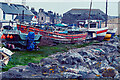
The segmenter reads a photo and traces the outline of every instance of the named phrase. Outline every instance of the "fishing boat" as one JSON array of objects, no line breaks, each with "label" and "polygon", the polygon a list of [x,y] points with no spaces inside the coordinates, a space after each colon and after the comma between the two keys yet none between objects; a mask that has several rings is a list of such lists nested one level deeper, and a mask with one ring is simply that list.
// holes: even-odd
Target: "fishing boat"
[{"label": "fishing boat", "polygon": [[51,30],[47,28],[45,29],[38,28],[34,26],[34,27],[33,29],[30,25],[29,29],[28,26],[24,25],[17,25],[17,27],[20,31],[24,33],[24,32],[29,31],[35,31],[36,33],[40,33],[41,34],[43,38],[48,38],[52,40],[54,41],[52,42],[59,43],[74,43],[79,41],[84,40],[86,39],[87,33],[82,31],[78,31],[72,30],[74,31],[68,30],[60,30],[64,28],[62,28],[58,30],[56,29],[55,28]]},{"label": "fishing boat", "polygon": [[[89,34],[95,39],[99,41],[102,41],[106,35],[107,31],[108,31],[108,27],[105,27],[101,28],[101,26],[100,21],[96,21],[96,22],[89,23],[88,28],[89,26],[88,30],[88,34]],[[91,35],[91,33],[92,33],[92,34]]]},{"label": "fishing boat", "polygon": [[88,29],[88,35],[90,35],[92,39],[95,39],[99,41],[102,41],[106,35],[107,31],[108,31],[107,22],[107,0],[106,3],[106,22],[105,27],[101,27],[101,21],[95,20],[97,21],[91,22],[90,21],[90,16],[92,4],[92,0],[91,0],[90,7],[89,15],[88,22],[87,31]]},{"label": "fishing boat", "polygon": [[9,25],[5,26],[3,26],[4,29],[2,33],[4,34],[1,36],[1,40],[2,38],[4,40],[3,44],[8,48],[11,49],[15,49],[24,50],[22,49],[32,50],[36,48],[38,46],[36,46],[39,42],[40,44],[40,42],[42,35],[38,34],[40,33],[36,34],[33,32],[29,32],[31,31],[27,32],[28,31],[25,32],[24,33],[17,29],[17,27],[13,26],[15,27],[12,27]]}]

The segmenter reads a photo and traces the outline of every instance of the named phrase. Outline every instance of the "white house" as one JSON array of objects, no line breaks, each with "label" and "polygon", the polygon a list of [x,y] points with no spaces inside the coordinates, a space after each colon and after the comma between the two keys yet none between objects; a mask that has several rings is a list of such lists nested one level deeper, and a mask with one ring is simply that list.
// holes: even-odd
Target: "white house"
[{"label": "white house", "polygon": [[[17,20],[15,19],[21,20],[23,13],[24,10],[24,16],[31,16],[33,17],[33,13],[25,6],[24,5],[16,4],[6,3],[0,2],[0,20],[4,20],[7,21],[11,20],[12,21]],[[25,17],[25,18],[26,18],[27,17]]]}]

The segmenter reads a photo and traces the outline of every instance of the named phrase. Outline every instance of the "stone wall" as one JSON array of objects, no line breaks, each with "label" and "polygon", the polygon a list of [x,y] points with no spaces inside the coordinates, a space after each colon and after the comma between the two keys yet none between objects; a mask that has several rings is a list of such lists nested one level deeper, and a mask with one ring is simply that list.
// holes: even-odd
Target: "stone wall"
[{"label": "stone wall", "polygon": [[[119,35],[120,33],[119,32],[120,30],[118,26],[119,22],[118,24],[118,18],[114,18],[116,19],[111,19],[107,21],[107,25],[109,28],[110,29],[118,28],[117,33],[116,31],[116,35]],[[104,24],[103,22],[101,26],[104,27],[105,27],[105,21]]]}]

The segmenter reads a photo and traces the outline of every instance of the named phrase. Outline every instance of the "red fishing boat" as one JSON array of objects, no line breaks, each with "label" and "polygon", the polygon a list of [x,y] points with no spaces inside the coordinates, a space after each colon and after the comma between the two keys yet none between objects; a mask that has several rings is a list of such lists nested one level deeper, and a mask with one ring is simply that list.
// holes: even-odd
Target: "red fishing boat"
[{"label": "red fishing boat", "polygon": [[18,30],[19,30],[24,33],[24,32],[28,32],[32,31],[30,32],[34,31],[37,35],[37,33],[40,33],[43,37],[48,38],[53,40],[53,42],[60,43],[75,43],[82,40],[85,40],[87,36],[87,33],[83,31],[75,30],[70,30],[72,31],[68,30],[70,31],[52,31],[41,29],[34,27],[32,27],[28,25],[20,25],[18,24],[17,26]]}]

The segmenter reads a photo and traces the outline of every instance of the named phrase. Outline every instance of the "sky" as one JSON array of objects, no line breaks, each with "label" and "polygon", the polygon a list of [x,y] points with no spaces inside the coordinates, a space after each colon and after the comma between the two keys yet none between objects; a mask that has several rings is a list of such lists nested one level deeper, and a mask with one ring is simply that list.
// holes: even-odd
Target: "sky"
[{"label": "sky", "polygon": [[[91,0],[26,0],[26,5],[30,7],[30,8],[33,7],[34,7],[37,12],[40,8],[43,8],[46,12],[50,10],[57,13],[62,14],[73,8],[80,8],[89,9],[90,3]],[[117,16],[118,14],[118,4],[119,0],[108,0],[108,15],[113,16]],[[105,11],[105,4],[106,0],[92,0],[93,4],[92,5],[92,9],[101,9],[104,13]],[[17,3],[21,4],[22,0],[7,0],[10,1],[12,3]],[[5,0],[0,0],[0,2],[5,2]]]},{"label": "sky", "polygon": [[[91,0],[25,0],[28,2],[90,2]],[[92,0],[94,2],[105,2],[107,0]],[[21,2],[23,0],[9,0],[7,1],[15,2]],[[108,0],[110,2],[118,2],[120,0]],[[0,0],[1,1],[5,1],[7,0]]]}]

